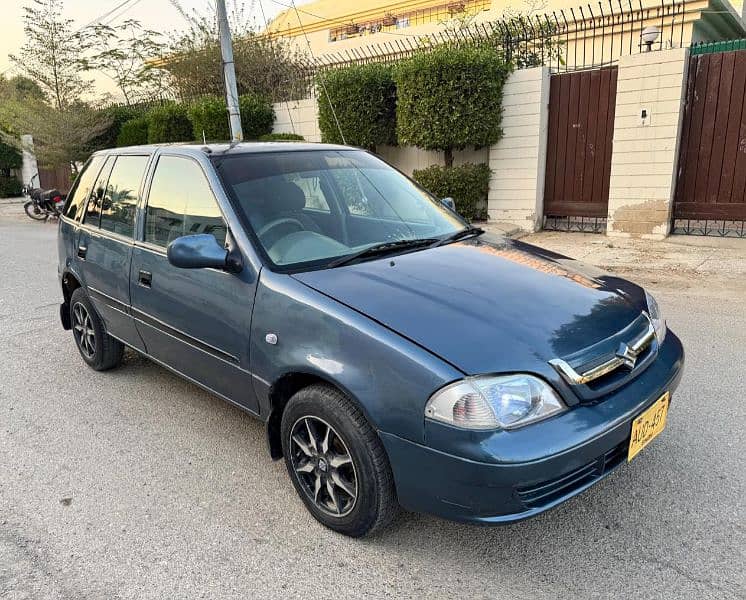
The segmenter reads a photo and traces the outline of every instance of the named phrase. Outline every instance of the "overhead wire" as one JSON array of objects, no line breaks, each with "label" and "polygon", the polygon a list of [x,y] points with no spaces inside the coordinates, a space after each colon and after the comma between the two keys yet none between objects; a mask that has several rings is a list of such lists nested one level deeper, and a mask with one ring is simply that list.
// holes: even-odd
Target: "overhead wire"
[{"label": "overhead wire", "polygon": [[[286,106],[291,127],[292,132],[297,135],[297,133],[293,118],[292,113],[290,106],[290,101],[286,101]],[[265,29],[269,23],[267,19],[262,0],[258,0],[259,7],[262,15],[264,25]]]},{"label": "overhead wire", "polygon": [[[336,18],[330,19],[304,9],[295,7],[295,1],[291,0],[292,4],[287,4],[277,0],[269,0],[277,5],[290,9],[294,9],[298,18],[299,24],[303,29],[300,19],[299,12],[304,14],[321,20],[330,25],[350,25],[350,19],[340,18]],[[381,30],[376,33],[400,37],[412,37],[417,34],[405,33],[400,33],[389,31],[385,31]]]},{"label": "overhead wire", "polygon": [[[346,145],[346,140],[334,106],[325,84],[323,74],[319,74],[319,81],[328,102],[343,144]],[[296,5],[295,0],[291,0],[292,6],[296,13],[299,23],[302,32],[308,48],[309,53],[315,62],[316,59],[312,49],[310,41],[303,25]]]}]

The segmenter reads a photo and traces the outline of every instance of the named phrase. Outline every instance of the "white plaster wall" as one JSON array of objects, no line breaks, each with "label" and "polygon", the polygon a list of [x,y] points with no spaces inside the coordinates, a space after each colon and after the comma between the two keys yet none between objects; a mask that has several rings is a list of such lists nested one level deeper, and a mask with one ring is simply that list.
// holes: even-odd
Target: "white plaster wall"
[{"label": "white plaster wall", "polygon": [[[676,177],[679,138],[684,107],[688,50],[676,49],[667,51],[646,53],[623,57],[619,64],[611,173],[607,235],[629,237],[635,236],[659,239],[669,234]],[[644,125],[641,119],[641,112],[644,108],[649,116]]]},{"label": "white plaster wall", "polygon": [[488,199],[489,219],[515,226],[528,231],[534,231],[540,228],[542,219],[547,137],[548,132],[549,70],[545,67],[515,71],[509,78],[504,88],[502,125],[504,133],[503,139],[489,149],[489,164],[493,172]]},{"label": "white plaster wall", "polygon": [[[405,173],[411,176],[414,170],[423,169],[433,165],[444,165],[444,152],[422,150],[416,147],[396,146],[398,147],[384,146],[377,149],[378,153],[383,159],[392,164]],[[460,165],[468,162],[475,163],[488,163],[489,148],[481,149],[470,149],[454,152],[454,165]]]},{"label": "white plaster wall", "polygon": [[315,98],[310,98],[301,100],[278,103],[274,104],[275,116],[275,122],[273,128],[273,132],[278,133],[295,133],[304,137],[306,141],[313,142],[321,142],[321,134],[318,125],[318,113],[317,102]]},{"label": "white plaster wall", "polygon": [[22,159],[21,180],[24,185],[29,184],[35,187],[40,187],[40,182],[38,173],[39,171],[37,161],[34,151],[33,137],[29,134],[20,136],[22,147]]}]

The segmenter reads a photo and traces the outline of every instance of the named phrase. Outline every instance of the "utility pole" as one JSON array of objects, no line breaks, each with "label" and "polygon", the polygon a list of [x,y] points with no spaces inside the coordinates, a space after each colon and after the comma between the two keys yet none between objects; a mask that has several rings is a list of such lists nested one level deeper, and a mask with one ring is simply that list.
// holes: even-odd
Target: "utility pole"
[{"label": "utility pole", "polygon": [[224,0],[216,0],[217,8],[217,15],[219,31],[226,96],[232,142],[239,142],[243,140],[243,135],[241,123],[234,63],[231,34]]}]

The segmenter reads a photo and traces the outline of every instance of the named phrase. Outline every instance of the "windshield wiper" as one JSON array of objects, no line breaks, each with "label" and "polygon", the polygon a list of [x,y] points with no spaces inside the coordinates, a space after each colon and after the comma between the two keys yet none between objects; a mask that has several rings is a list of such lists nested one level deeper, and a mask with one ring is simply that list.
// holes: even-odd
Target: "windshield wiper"
[{"label": "windshield wiper", "polygon": [[358,260],[377,257],[383,255],[403,250],[412,249],[422,247],[429,247],[440,240],[436,238],[421,238],[419,239],[406,239],[380,243],[369,247],[350,255],[344,256],[329,263],[326,268],[333,268],[345,265]]},{"label": "windshield wiper", "polygon": [[433,247],[438,247],[464,239],[468,237],[481,235],[486,232],[482,229],[477,227],[469,226],[450,235],[440,239],[435,243]]}]

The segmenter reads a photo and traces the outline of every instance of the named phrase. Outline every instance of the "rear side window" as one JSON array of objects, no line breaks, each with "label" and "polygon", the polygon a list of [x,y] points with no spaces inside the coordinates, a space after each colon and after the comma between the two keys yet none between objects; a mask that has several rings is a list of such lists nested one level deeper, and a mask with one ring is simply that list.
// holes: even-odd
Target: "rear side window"
[{"label": "rear side window", "polygon": [[100,216],[108,177],[114,162],[114,157],[109,156],[100,172],[92,189],[83,220],[83,223],[97,227],[100,225]]},{"label": "rear side window", "polygon": [[196,234],[213,234],[220,245],[225,245],[227,229],[217,203],[205,175],[199,165],[191,159],[171,156],[163,156],[158,161],[149,192],[146,214],[145,241],[163,247],[179,237]]},{"label": "rear side window", "polygon": [[100,222],[100,228],[128,237],[132,237],[134,232],[135,216],[141,183],[148,160],[148,156],[134,156],[125,155],[117,157],[108,179],[102,202]]},{"label": "rear side window", "polygon": [[85,206],[86,200],[90,197],[93,186],[100,169],[105,160],[106,156],[94,156],[83,169],[79,175],[68,197],[68,201],[64,211],[64,216],[73,220],[78,219],[81,215]]}]

